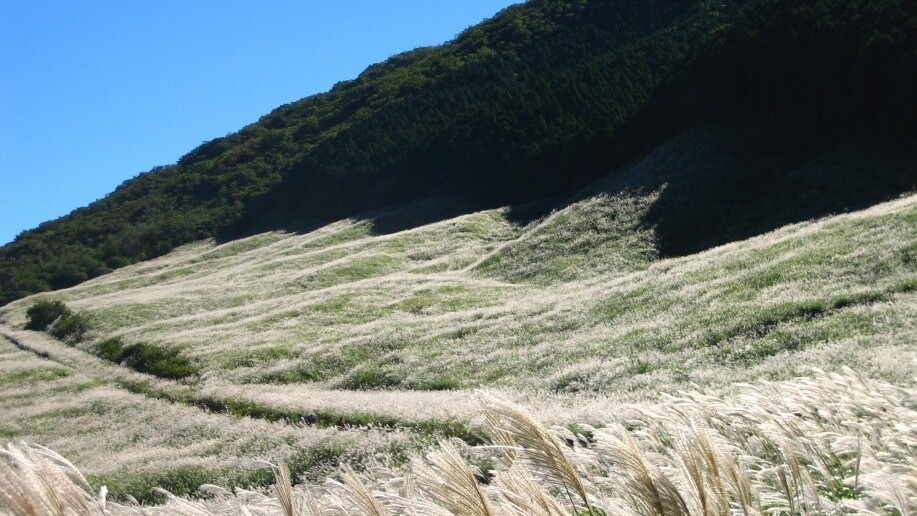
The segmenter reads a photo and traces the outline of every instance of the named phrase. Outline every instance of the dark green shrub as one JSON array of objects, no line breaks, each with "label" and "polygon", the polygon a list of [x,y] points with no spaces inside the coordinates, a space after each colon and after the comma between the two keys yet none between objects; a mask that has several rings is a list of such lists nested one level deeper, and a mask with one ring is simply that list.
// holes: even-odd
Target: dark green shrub
[{"label": "dark green shrub", "polygon": [[96,344],[96,355],[106,360],[116,363],[120,363],[123,355],[123,345],[119,338],[111,338]]},{"label": "dark green shrub", "polygon": [[88,478],[92,485],[97,486],[106,485],[110,499],[120,501],[127,501],[129,496],[140,502],[148,504],[162,504],[167,499],[152,488],[159,487],[165,489],[178,496],[183,496],[195,493],[201,485],[210,482],[218,481],[225,476],[225,471],[209,469],[201,466],[188,466],[164,470],[126,474],[122,472],[115,474],[92,476]]},{"label": "dark green shrub", "polygon": [[67,314],[59,318],[53,325],[49,333],[56,338],[72,344],[82,341],[90,328],[89,322],[87,316],[81,313],[75,313],[71,314]]},{"label": "dark green shrub", "polygon": [[44,331],[53,323],[60,318],[71,314],[71,312],[62,301],[39,300],[32,305],[26,312],[27,320],[25,327],[26,329],[38,331]]},{"label": "dark green shrub", "polygon": [[195,374],[197,370],[187,357],[180,356],[177,350],[140,343],[125,348],[125,361],[128,366],[138,371],[164,378],[175,379],[181,379]]},{"label": "dark green shrub", "polygon": [[187,357],[181,356],[178,350],[142,343],[125,346],[118,337],[101,342],[96,345],[96,354],[103,359],[129,367],[137,371],[163,378],[174,379],[182,379],[196,374],[198,370]]}]

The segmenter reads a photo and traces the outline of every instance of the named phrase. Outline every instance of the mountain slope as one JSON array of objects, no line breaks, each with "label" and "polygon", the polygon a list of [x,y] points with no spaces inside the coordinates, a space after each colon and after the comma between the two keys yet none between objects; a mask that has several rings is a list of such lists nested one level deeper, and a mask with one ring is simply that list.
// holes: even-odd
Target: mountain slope
[{"label": "mountain slope", "polygon": [[[180,244],[211,236],[231,237],[249,228],[269,229],[300,219],[333,220],[432,196],[451,196],[463,212],[538,199],[566,197],[611,170],[617,170],[683,132],[715,124],[745,135],[742,143],[754,148],[733,190],[721,192],[722,198],[760,193],[757,210],[746,231],[722,232],[714,223],[698,239],[681,242],[663,235],[662,255],[680,255],[808,217],[860,208],[913,188],[915,173],[898,165],[916,161],[900,151],[913,143],[917,31],[913,6],[900,0],[821,0],[801,6],[785,0],[756,0],[751,2],[540,0],[509,8],[442,47],[421,49],[394,57],[325,93],[282,107],[235,134],[203,144],[173,165],[136,177],[99,202],[26,233],[0,250],[0,303],[35,292],[69,286],[112,269],[161,254]],[[771,185],[787,181],[786,173],[841,147],[853,155],[890,155],[896,171],[863,197],[844,185],[849,180],[871,186],[871,163],[859,169],[840,163],[845,175],[785,185],[777,190],[809,197],[839,185],[842,191],[823,195],[807,210],[782,213],[782,195],[768,195]],[[678,216],[703,219],[689,211]],[[674,228],[668,234],[691,234]]]},{"label": "mountain slope", "polygon": [[[547,423],[597,423],[625,402],[642,401],[699,384],[712,394],[731,391],[733,382],[791,378],[817,367],[834,372],[848,365],[864,376],[912,387],[917,335],[917,196],[905,197],[861,211],[800,224],[681,258],[659,259],[647,252],[656,240],[654,229],[631,230],[661,198],[657,191],[609,197],[604,188],[619,177],[652,177],[653,164],[696,147],[697,135],[687,135],[630,168],[584,190],[580,200],[526,225],[516,224],[509,209],[487,210],[406,230],[375,234],[374,224],[389,228],[427,205],[413,205],[298,232],[273,231],[227,243],[201,241],[65,290],[26,298],[0,308],[0,332],[21,341],[33,354],[0,342],[0,405],[6,409],[0,429],[3,438],[43,443],[65,453],[116,496],[128,494],[150,500],[150,486],[161,485],[183,494],[206,482],[267,486],[271,479],[240,468],[252,459],[285,460],[310,479],[346,456],[358,463],[388,457],[397,462],[435,434],[475,440],[476,410],[469,389],[485,385],[527,403]],[[87,320],[90,329],[81,342],[65,343],[22,328],[27,309],[40,299],[58,299]],[[178,380],[147,375],[161,370],[121,352],[132,348],[159,358],[186,360],[195,373]],[[374,427],[348,432],[347,422]]]},{"label": "mountain slope", "polygon": [[[333,90],[280,108],[237,133],[205,143],[170,166],[153,170],[126,183],[105,199],[23,235],[0,251],[0,303],[37,291],[69,286],[118,266],[160,255],[177,245],[259,222],[266,208],[282,207],[280,221],[305,216],[332,219],[458,187],[475,202],[497,205],[548,193],[555,195],[577,188],[577,175],[550,168],[549,163],[563,164],[566,172],[578,170],[566,160],[569,147],[616,126],[639,106],[655,85],[718,20],[731,3],[714,8],[701,1],[640,1],[593,2],[548,0],[511,7],[489,21],[468,30],[446,46],[411,51],[369,68],[355,80],[338,84]],[[533,164],[542,164],[541,172],[527,170]]]},{"label": "mountain slope", "polygon": [[[523,228],[506,219],[506,210],[489,210],[387,235],[373,235],[368,221],[343,221],[303,234],[272,232],[217,246],[204,242],[182,248],[162,258],[130,267],[53,295],[87,317],[91,331],[79,348],[104,357],[114,336],[122,347],[140,345],[177,352],[191,361],[208,382],[242,384],[311,383],[317,388],[371,389],[380,387],[425,390],[492,385],[565,389],[564,370],[591,371],[581,380],[599,391],[642,380],[670,382],[722,370],[738,375],[783,363],[783,359],[840,339],[868,339],[888,333],[914,307],[915,197],[909,197],[857,215],[790,227],[762,237],[675,260],[653,260],[654,230],[633,233],[633,222],[652,209],[659,194],[633,192],[628,199],[598,193]],[[5,323],[20,326],[34,297],[10,304],[0,314]],[[606,377],[605,367],[639,367],[647,373]],[[583,229],[585,219],[601,228],[594,235]],[[589,244],[571,242],[571,234]]]}]

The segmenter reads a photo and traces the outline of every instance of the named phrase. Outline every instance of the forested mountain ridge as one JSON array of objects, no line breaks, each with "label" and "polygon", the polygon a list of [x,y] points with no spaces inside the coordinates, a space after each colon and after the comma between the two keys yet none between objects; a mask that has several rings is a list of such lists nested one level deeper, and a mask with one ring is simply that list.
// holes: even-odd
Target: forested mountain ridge
[{"label": "forested mountain ridge", "polygon": [[[509,8],[440,47],[420,49],[396,56],[323,93],[279,108],[239,132],[201,145],[171,166],[160,167],[125,183],[106,198],[24,234],[0,250],[0,304],[42,290],[63,288],[118,267],[165,253],[177,245],[206,237],[230,234],[260,223],[300,218],[335,219],[396,203],[447,194],[475,206],[493,206],[567,195],[689,127],[710,122],[733,124],[746,121],[759,146],[781,149],[780,159],[805,162],[829,147],[867,139],[869,145],[887,145],[893,154],[913,139],[917,17],[911,4],[894,0],[793,2],[778,0],[744,2],[681,0],[539,0]],[[896,167],[891,180],[882,179],[882,195],[914,187],[906,168]],[[849,208],[828,203],[824,209]]]}]

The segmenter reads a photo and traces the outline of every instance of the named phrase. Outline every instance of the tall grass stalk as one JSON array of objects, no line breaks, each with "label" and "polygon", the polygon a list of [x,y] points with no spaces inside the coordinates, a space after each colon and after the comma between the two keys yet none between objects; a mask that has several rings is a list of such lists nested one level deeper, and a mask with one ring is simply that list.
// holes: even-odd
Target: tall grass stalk
[{"label": "tall grass stalk", "polygon": [[[700,392],[686,392],[664,397],[659,404],[621,407],[606,425],[548,429],[521,408],[488,391],[478,394],[492,444],[471,449],[446,440],[402,469],[379,469],[365,476],[345,467],[340,477],[321,486],[293,486],[287,468],[274,465],[275,486],[262,492],[201,486],[206,500],[169,496],[165,506],[143,507],[106,503],[104,491],[96,495],[72,463],[42,447],[11,444],[3,451],[0,469],[0,515],[94,515],[227,514],[296,516],[325,514],[344,515],[490,516],[495,515],[645,515],[690,516],[784,514],[913,514],[917,508],[917,412],[914,391],[859,378],[851,371],[844,374],[815,373],[814,377],[744,386],[737,396],[725,400]],[[468,461],[483,454],[488,458],[488,471],[480,471]]]}]

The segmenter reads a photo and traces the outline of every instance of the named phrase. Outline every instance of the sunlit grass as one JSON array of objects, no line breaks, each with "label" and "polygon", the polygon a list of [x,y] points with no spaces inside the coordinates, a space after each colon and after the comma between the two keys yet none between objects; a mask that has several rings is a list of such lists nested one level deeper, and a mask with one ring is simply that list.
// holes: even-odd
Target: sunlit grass
[{"label": "sunlit grass", "polygon": [[[156,501],[154,494],[163,497],[164,506],[144,508],[144,514],[370,514],[465,515],[532,514],[549,516],[571,514],[635,515],[780,514],[906,514],[917,506],[917,468],[911,427],[917,423],[917,414],[911,405],[915,392],[885,383],[865,380],[849,369],[840,374],[817,372],[812,377],[742,386],[728,398],[697,391],[666,394],[651,402],[617,407],[614,412],[592,414],[604,423],[547,427],[527,410],[489,391],[476,394],[485,422],[486,445],[474,447],[446,439],[425,453],[408,454],[388,467],[374,467],[361,474],[346,466],[329,472],[331,478],[318,485],[314,476],[296,478],[296,471],[316,471],[318,465],[337,462],[345,450],[329,446],[279,462],[261,462],[261,469],[227,476],[197,465],[135,476],[90,476],[88,480],[68,460],[45,448],[8,445],[0,459],[0,485],[6,493],[3,501],[18,514],[40,514],[43,506],[55,514],[135,514],[136,504],[107,501],[107,491],[151,493],[144,501]],[[266,491],[231,490],[240,484],[272,487]],[[223,478],[225,488],[203,483],[213,477]]]},{"label": "sunlit grass", "polygon": [[[252,458],[284,459],[342,441],[354,463],[365,463],[383,450],[402,461],[404,451],[428,444],[431,434],[456,435],[473,440],[484,422],[469,393],[477,387],[496,388],[549,424],[596,424],[622,402],[639,402],[695,384],[712,393],[728,391],[734,382],[789,378],[809,374],[813,366],[835,371],[850,365],[863,375],[911,387],[917,337],[917,197],[904,198],[861,212],[796,225],[684,258],[658,260],[652,252],[653,231],[639,223],[653,196],[590,197],[523,227],[509,221],[504,210],[486,211],[386,235],[375,235],[367,221],[344,221],[304,234],[276,232],[229,244],[196,243],[157,260],[125,268],[71,289],[22,300],[0,309],[3,330],[49,360],[9,347],[10,358],[0,386],[0,400],[9,415],[0,425],[4,439],[45,443],[77,461],[94,478],[137,478],[123,485],[145,486],[167,467],[186,467],[192,481],[202,472],[230,486],[248,477],[241,464]],[[91,333],[74,348],[37,333],[21,331],[27,308],[38,299],[59,299],[91,321]],[[97,358],[100,343],[118,338],[122,348],[139,345],[194,372],[175,381],[140,374],[120,355],[110,362]],[[339,422],[380,428],[356,433],[336,431]],[[150,453],[137,453],[139,442],[154,435],[158,443]],[[108,444],[115,451],[103,457],[95,454]],[[118,418],[124,422],[108,429],[105,421]],[[270,447],[272,437],[283,439],[283,447]]]}]

